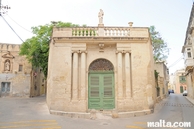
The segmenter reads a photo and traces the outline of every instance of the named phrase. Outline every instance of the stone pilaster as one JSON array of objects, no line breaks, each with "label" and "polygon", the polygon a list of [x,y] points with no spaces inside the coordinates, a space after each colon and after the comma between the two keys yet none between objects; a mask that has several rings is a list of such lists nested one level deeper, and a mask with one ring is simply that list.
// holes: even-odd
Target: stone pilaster
[{"label": "stone pilaster", "polygon": [[73,73],[72,88],[72,100],[77,100],[78,98],[78,53],[79,52],[75,51],[73,53]]},{"label": "stone pilaster", "polygon": [[131,74],[130,68],[130,64],[131,66],[130,61],[130,56],[129,52],[125,52],[125,81],[126,85],[125,83],[126,87],[126,98],[130,98],[131,96],[131,77],[130,72]]},{"label": "stone pilaster", "polygon": [[81,84],[80,89],[80,99],[86,99],[86,53],[88,52],[84,51],[81,51],[81,66],[80,81],[80,86]]},{"label": "stone pilaster", "polygon": [[123,82],[122,75],[123,77],[122,68],[122,52],[121,51],[117,51],[117,83],[118,91],[117,89],[118,93],[118,99],[122,99],[123,97]]}]

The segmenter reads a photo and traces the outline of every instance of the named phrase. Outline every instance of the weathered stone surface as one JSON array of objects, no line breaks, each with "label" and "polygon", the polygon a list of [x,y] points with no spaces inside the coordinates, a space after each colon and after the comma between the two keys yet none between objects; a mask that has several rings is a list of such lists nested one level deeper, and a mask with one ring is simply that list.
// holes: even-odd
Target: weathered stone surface
[{"label": "weathered stone surface", "polygon": [[[31,88],[30,86],[31,78],[31,66],[28,62],[24,56],[20,56],[19,53],[20,44],[0,44],[0,85],[0,96],[5,96],[24,97],[29,97]],[[10,62],[6,67],[6,61]]]},{"label": "weathered stone surface", "polygon": [[[88,112],[91,110],[88,106],[89,76],[89,68],[92,62],[98,59],[105,59],[111,62],[113,66],[114,78],[115,108],[111,109],[112,113],[112,117],[116,118],[122,116],[118,114],[121,112],[129,112],[140,111],[142,112],[130,113],[123,116],[136,116],[144,114],[147,114],[147,110],[153,109],[154,103],[156,98],[155,95],[155,88],[154,69],[152,49],[148,28],[135,28],[131,27],[126,29],[130,35],[121,35],[117,32],[111,34],[106,31],[111,30],[119,30],[118,27],[114,28],[104,27],[96,27],[96,29],[100,31],[100,35],[86,35],[87,28],[84,28],[82,35],[76,35],[77,31],[70,36],[62,36],[61,38],[57,38],[62,29],[53,29],[53,39],[50,45],[49,59],[48,78],[47,103],[50,110],[57,110],[67,112]],[[91,28],[95,30],[95,26],[87,29],[91,29]],[[73,31],[76,31],[76,28],[72,28]],[[80,31],[83,28],[79,28]]]}]

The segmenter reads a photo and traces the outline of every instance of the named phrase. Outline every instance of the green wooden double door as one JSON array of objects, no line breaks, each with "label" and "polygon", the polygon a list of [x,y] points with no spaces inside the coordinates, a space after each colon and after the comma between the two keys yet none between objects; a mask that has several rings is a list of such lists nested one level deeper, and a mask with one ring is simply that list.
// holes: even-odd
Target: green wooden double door
[{"label": "green wooden double door", "polygon": [[89,76],[89,86],[88,107],[90,109],[95,109],[100,110],[107,109],[111,109],[115,108],[115,95],[114,78],[114,73],[105,72],[103,73],[90,73]]}]

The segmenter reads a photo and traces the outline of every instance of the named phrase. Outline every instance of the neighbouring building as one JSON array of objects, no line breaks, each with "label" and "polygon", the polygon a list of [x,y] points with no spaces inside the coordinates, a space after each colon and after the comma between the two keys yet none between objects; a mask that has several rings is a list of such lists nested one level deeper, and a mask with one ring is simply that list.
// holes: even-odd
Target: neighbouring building
[{"label": "neighbouring building", "polygon": [[47,96],[47,103],[51,113],[64,113],[64,115],[68,115],[87,113],[94,111],[103,111],[107,110],[116,112],[118,117],[133,113],[134,116],[141,114],[147,114],[152,112],[156,97],[156,91],[154,73],[154,66],[152,45],[148,27],[132,27],[132,23],[130,22],[128,27],[112,27],[104,26],[100,12],[99,25],[95,27],[60,28],[54,27],[51,39],[50,45],[48,69]]},{"label": "neighbouring building", "polygon": [[30,86],[31,79],[31,75],[30,77],[31,71],[31,66],[25,58],[25,57],[19,55],[20,45],[18,44],[5,44],[1,43],[0,46],[0,88],[0,97],[10,96],[25,97],[29,97],[30,95],[31,84]]},{"label": "neighbouring building", "polygon": [[16,44],[0,43],[0,97],[33,97],[42,95],[46,93],[46,82],[43,73],[40,68],[32,68],[31,64],[30,64],[24,56],[19,55],[20,48],[21,44]]},{"label": "neighbouring building", "polygon": [[178,93],[183,93],[184,90],[187,90],[187,86],[185,73],[185,69],[178,69],[180,70],[176,70],[176,72],[174,74],[175,87],[175,91],[173,92]]},{"label": "neighbouring building", "polygon": [[188,96],[191,96],[189,97],[194,98],[194,54],[193,56],[194,50],[194,3],[191,10],[191,11],[189,20],[186,33],[184,45],[182,48],[182,52],[184,56],[185,71],[187,86]]},{"label": "neighbouring building", "polygon": [[31,79],[31,86],[30,97],[32,97],[44,95],[46,94],[46,81],[45,77],[41,68],[35,67],[37,68],[32,68]]},{"label": "neighbouring building", "polygon": [[169,79],[168,90],[174,90],[175,92],[175,77],[174,73],[171,73]]},{"label": "neighbouring building", "polygon": [[169,70],[166,65],[165,62],[155,62],[154,67],[156,71],[155,71],[157,75],[156,81],[158,82],[156,82],[157,88],[157,99],[159,99],[159,100],[164,98],[167,97],[168,93],[168,89],[169,77]]}]

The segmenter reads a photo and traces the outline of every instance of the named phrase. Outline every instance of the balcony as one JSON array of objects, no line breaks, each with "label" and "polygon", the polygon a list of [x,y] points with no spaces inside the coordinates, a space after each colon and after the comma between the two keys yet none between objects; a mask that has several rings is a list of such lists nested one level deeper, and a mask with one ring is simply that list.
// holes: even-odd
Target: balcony
[{"label": "balcony", "polygon": [[194,66],[194,59],[190,58],[186,59],[185,60],[185,69],[186,71],[192,67]]},{"label": "balcony", "polygon": [[179,76],[179,83],[185,84],[186,82],[186,77],[184,76]]}]

